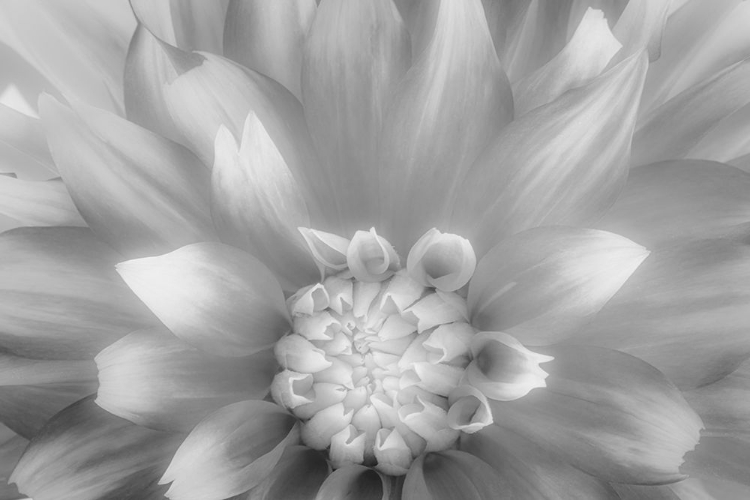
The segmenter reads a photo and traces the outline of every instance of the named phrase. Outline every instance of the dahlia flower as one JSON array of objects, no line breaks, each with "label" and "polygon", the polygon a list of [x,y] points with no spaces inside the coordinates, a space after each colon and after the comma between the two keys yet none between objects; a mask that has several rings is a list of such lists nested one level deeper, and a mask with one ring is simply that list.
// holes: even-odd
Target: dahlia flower
[{"label": "dahlia flower", "polygon": [[7,0],[0,4],[0,31],[7,71],[0,126],[4,175],[0,176],[0,211],[12,221],[0,236],[0,430],[1,498],[173,500],[274,499],[750,499],[750,237],[750,48],[748,4],[735,0],[563,0],[130,0]]}]

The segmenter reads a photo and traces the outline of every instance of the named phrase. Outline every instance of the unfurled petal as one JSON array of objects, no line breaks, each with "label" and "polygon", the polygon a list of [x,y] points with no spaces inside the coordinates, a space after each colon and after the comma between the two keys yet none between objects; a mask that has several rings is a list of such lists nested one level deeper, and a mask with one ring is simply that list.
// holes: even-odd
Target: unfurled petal
[{"label": "unfurled petal", "polygon": [[249,355],[271,347],[289,328],[290,324],[281,289],[274,277],[257,259],[235,248],[217,243],[204,243],[187,246],[165,255],[133,260],[118,264],[117,270],[133,291],[175,335],[209,353],[232,357]]},{"label": "unfurled petal", "polygon": [[279,461],[269,473],[267,479],[251,491],[249,498],[261,500],[289,499],[300,500],[314,500],[320,487],[329,475],[330,467],[323,454],[319,452],[303,446],[290,446],[285,448]]},{"label": "unfurled petal", "polygon": [[561,499],[586,498],[601,500],[615,500],[619,498],[605,480],[595,478],[552,455],[545,449],[524,438],[496,425],[486,428],[478,433],[462,437],[460,449],[477,457],[489,464],[502,479],[504,484],[504,494],[510,499],[556,500]]},{"label": "unfurled petal", "polygon": [[694,451],[688,454],[685,461],[684,470],[691,475],[712,477],[736,482],[750,488],[750,463],[747,458],[750,454],[750,440],[747,436],[742,438],[734,437],[714,437],[704,436]]},{"label": "unfurled petal", "polygon": [[552,60],[531,74],[515,83],[513,89],[516,116],[521,116],[531,110],[552,101],[570,89],[582,86],[601,73],[622,46],[612,34],[602,12],[589,8],[570,41]]},{"label": "unfurled petal", "polygon": [[391,0],[374,0],[367,2],[351,2],[347,0],[328,0],[319,7],[305,43],[302,73],[302,95],[307,123],[319,156],[333,183],[339,208],[344,218],[346,232],[378,222],[377,217],[379,194],[378,183],[380,134],[384,124],[385,113],[392,101],[397,85],[409,67],[411,59],[409,37],[398,13]]},{"label": "unfurled petal", "polygon": [[28,443],[28,440],[18,435],[6,427],[0,425],[0,497],[4,500],[13,500],[23,498],[24,495],[19,494],[17,487],[13,484],[8,484],[8,479],[12,472],[16,464],[23,453]]},{"label": "unfurled petal", "polygon": [[201,0],[181,0],[177,2],[170,0],[130,0],[137,18],[155,35],[166,42],[187,51],[200,50],[221,54],[225,19],[229,0],[216,0],[208,2]]},{"label": "unfurled petal", "polygon": [[516,401],[491,403],[495,420],[501,426],[530,440],[574,466],[597,477],[610,481],[643,484],[657,484],[676,481],[685,477],[679,470],[684,455],[696,445],[702,425],[700,419],[690,408],[678,390],[658,370],[637,358],[613,350],[577,345],[545,348],[543,352],[556,358],[543,366],[549,373],[546,388],[539,389]]},{"label": "unfurled petal", "polygon": [[188,500],[221,500],[246,491],[261,483],[273,469],[287,446],[297,444],[299,433],[296,419],[274,404],[263,401],[244,401],[227,406],[210,415],[194,428],[176,452],[172,461],[160,481],[161,484],[171,483],[166,497]]},{"label": "unfurled petal", "polygon": [[715,238],[724,236],[741,225],[750,222],[750,174],[730,166],[714,162],[695,160],[677,160],[650,165],[631,171],[626,186],[614,205],[595,226],[623,235],[651,249],[691,239]]},{"label": "unfurled petal", "polygon": [[262,351],[249,357],[233,358],[222,358],[205,353],[183,342],[164,328],[159,328],[131,333],[97,354],[96,361],[99,371],[99,387],[96,403],[111,413],[140,425],[158,429],[188,431],[205,416],[227,404],[249,399],[261,399],[267,395],[276,364],[270,351]]},{"label": "unfurled petal", "polygon": [[294,0],[290,2],[280,2],[272,0],[230,0],[224,30],[224,55],[229,58],[249,68],[264,74],[281,83],[299,99],[301,95],[300,84],[300,76],[302,64],[302,46],[316,12],[316,2],[312,0]]},{"label": "unfurled petal", "polygon": [[0,175],[0,213],[16,220],[27,226],[80,226],[85,227],[86,223],[82,218],[75,206],[67,189],[61,179],[55,179],[44,181],[27,181],[8,176]]},{"label": "unfurled petal", "polygon": [[513,236],[493,248],[480,262],[469,288],[468,302],[473,326],[487,330],[507,331],[529,345],[554,342],[575,332],[608,302],[649,254],[646,249],[621,236],[603,231],[563,227],[535,228]]},{"label": "unfurled petal", "polygon": [[342,500],[388,500],[390,494],[386,478],[369,468],[359,465],[352,465],[336,470],[324,481],[314,500],[327,500],[331,499]]},{"label": "unfurled petal", "polygon": [[414,245],[409,252],[407,260],[407,268],[410,276],[419,283],[425,286],[431,286],[443,291],[452,292],[457,290],[465,285],[473,275],[476,264],[476,257],[470,242],[460,236],[448,233],[443,233],[433,228],[422,236]]},{"label": "unfurled petal", "polygon": [[47,420],[66,407],[82,398],[93,394],[96,390],[96,367],[91,361],[48,361],[28,359],[0,353],[0,421],[21,435],[29,439],[39,431]]},{"label": "unfurled petal", "polygon": [[440,0],[433,36],[405,77],[384,122],[384,138],[381,146],[384,156],[381,174],[382,222],[398,248],[404,252],[413,244],[415,236],[423,233],[431,227],[445,227],[459,182],[484,145],[490,140],[512,119],[513,111],[511,89],[496,57],[480,0]]},{"label": "unfurled petal", "polygon": [[653,252],[593,320],[574,337],[574,341],[622,350],[639,357],[654,365],[679,386],[685,388],[700,386],[717,380],[731,371],[750,354],[750,341],[747,334],[750,323],[750,310],[747,306],[750,296],[750,248],[742,242],[708,240],[688,243]]},{"label": "unfurled petal", "polygon": [[215,239],[208,206],[209,174],[189,151],[176,144],[110,113],[90,107],[78,106],[75,112],[46,95],[40,101],[41,112],[53,155],[72,197],[87,223],[97,235],[128,257],[137,257],[170,251],[190,243]]},{"label": "unfurled petal", "polygon": [[121,257],[94,237],[90,230],[82,228],[20,228],[0,234],[0,344],[4,349],[22,356],[45,359],[89,359],[106,346],[130,332],[154,324],[156,320],[119,279],[113,268]]},{"label": "unfurled petal", "polygon": [[391,277],[400,267],[400,260],[393,246],[384,238],[378,235],[373,227],[370,231],[357,231],[350,242],[347,251],[347,265],[356,279],[365,282],[381,282]]},{"label": "unfurled petal", "polygon": [[614,36],[622,43],[623,48],[617,58],[623,58],[640,51],[645,47],[648,52],[650,61],[654,61],[660,58],[662,36],[672,0],[629,0],[613,29]]},{"label": "unfurled petal", "polygon": [[2,2],[0,9],[0,39],[19,53],[54,85],[66,98],[86,102],[98,107],[122,113],[122,70],[129,40],[135,26],[134,18],[127,2],[92,2],[88,0],[77,0],[69,2],[48,2],[40,0],[12,0]]},{"label": "unfurled petal", "polygon": [[469,238],[480,257],[502,238],[531,227],[554,224],[579,224],[596,219],[612,204],[623,185],[627,174],[630,143],[638,100],[646,68],[645,55],[633,56],[585,86],[568,92],[556,100],[529,113],[506,127],[473,165],[461,187],[452,218],[451,231]]},{"label": "unfurled petal", "polygon": [[85,399],[58,413],[31,441],[10,479],[18,485],[20,491],[39,500],[58,500],[62,498],[73,498],[83,500],[98,500],[105,498],[156,500],[163,498],[163,490],[156,483],[182,439],[179,435],[144,428],[112,415],[98,407],[91,399]]},{"label": "unfurled petal", "polygon": [[497,497],[499,493],[505,490],[505,485],[494,470],[486,463],[473,455],[460,451],[451,450],[438,453],[430,453],[419,457],[412,465],[406,477],[403,492],[403,498],[407,499],[442,500],[480,500]]},{"label": "unfurled petal", "polygon": [[263,125],[252,111],[246,119],[239,148],[234,138],[227,128],[221,127],[216,137],[214,165],[212,171],[212,188],[211,213],[219,235],[223,241],[250,252],[265,264],[279,279],[284,289],[295,290],[314,281],[318,274],[315,265],[297,228],[310,225],[309,215],[302,190]]},{"label": "unfurled petal", "polygon": [[0,103],[0,143],[22,154],[29,159],[55,173],[56,168],[50,154],[42,124],[39,119],[27,115]]},{"label": "unfurled petal", "polygon": [[[515,52],[519,48],[518,41],[522,30],[524,18],[531,4],[531,0],[517,0],[509,2],[502,0],[482,0],[485,15],[497,55],[504,68],[508,71],[516,56]],[[557,38],[561,37],[562,32],[554,29],[540,31],[538,38],[551,36]],[[565,40],[557,39],[555,45],[558,50],[562,48]],[[402,0],[407,5],[415,3],[408,0]],[[551,58],[547,57],[538,65],[540,66]],[[419,2],[422,4],[430,2]]]},{"label": "unfurled petal", "polygon": [[747,104],[740,109],[722,119],[709,130],[690,150],[685,156],[686,158],[705,159],[729,163],[733,159],[750,153],[750,104]]}]

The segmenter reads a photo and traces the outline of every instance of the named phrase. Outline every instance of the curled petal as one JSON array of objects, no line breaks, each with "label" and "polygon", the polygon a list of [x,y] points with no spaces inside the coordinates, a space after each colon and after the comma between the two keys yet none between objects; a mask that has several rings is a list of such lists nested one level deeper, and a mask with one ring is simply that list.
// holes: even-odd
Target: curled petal
[{"label": "curled petal", "polygon": [[411,277],[423,285],[433,287],[443,291],[451,292],[459,289],[468,283],[474,272],[476,265],[476,257],[469,241],[454,234],[442,233],[434,228],[423,235],[412,247],[407,258],[407,269]]},{"label": "curled petal", "polygon": [[472,434],[493,423],[493,417],[489,402],[484,394],[474,387],[466,385],[457,387],[450,393],[449,398],[450,407],[447,414],[447,424],[452,428],[468,434]]},{"label": "curled petal", "polygon": [[427,442],[425,451],[441,450],[446,448],[456,441],[459,432],[453,428],[448,428],[447,413],[443,408],[430,402],[417,397],[416,402],[402,406],[398,409],[398,415],[401,421],[413,431],[424,439]]},{"label": "curled petal", "polygon": [[310,252],[321,269],[321,275],[327,269],[331,271],[340,271],[347,268],[347,250],[351,241],[338,235],[301,227],[297,230],[299,230],[308,246]]},{"label": "curled petal", "polygon": [[548,375],[539,365],[552,360],[552,357],[530,351],[513,337],[507,334],[499,332],[479,332],[473,339],[471,345],[472,354],[474,359],[466,369],[466,378],[467,382],[478,389],[489,398],[502,401],[510,401],[521,398],[537,387],[545,387],[545,380]]},{"label": "curled petal", "polygon": [[433,331],[422,345],[431,353],[427,356],[431,362],[438,363],[451,362],[455,363],[456,358],[461,357],[468,356],[470,352],[469,346],[475,333],[474,329],[469,323],[458,322],[439,326]]},{"label": "curled petal", "polygon": [[392,475],[403,475],[408,470],[412,460],[412,454],[411,450],[398,430],[382,428],[377,432],[374,449],[374,453],[378,463],[376,467],[381,472]]},{"label": "curled petal", "polygon": [[357,430],[353,425],[349,425],[345,428],[332,436],[329,456],[334,467],[339,468],[347,464],[358,464],[363,462],[365,449],[366,434]]},{"label": "curled petal", "polygon": [[283,337],[274,345],[274,353],[280,365],[284,368],[303,373],[314,373],[323,370],[332,366],[332,363],[326,359],[325,352],[317,348],[310,342],[301,336],[296,334],[291,334]]},{"label": "curled petal", "polygon": [[287,305],[293,316],[311,316],[324,310],[329,307],[329,296],[327,290],[321,283],[308,286],[300,289],[287,300]]},{"label": "curled petal", "polygon": [[357,231],[349,244],[346,255],[347,259],[347,265],[356,279],[366,282],[380,282],[392,276],[399,269],[400,260],[394,248],[387,240],[376,233],[375,229],[371,228],[370,232],[362,231]]},{"label": "curled petal", "polygon": [[343,430],[351,423],[353,412],[346,409],[343,403],[337,403],[316,413],[311,419],[303,424],[301,435],[303,442],[308,446],[314,449],[323,450],[327,448],[330,444],[333,436]]},{"label": "curled petal", "polygon": [[293,407],[293,412],[296,416],[302,419],[307,419],[312,418],[315,414],[324,409],[344,401],[349,393],[349,389],[338,383],[324,382],[313,381],[311,392],[306,392],[306,397],[310,402]]},{"label": "curled petal", "polygon": [[289,370],[284,370],[276,375],[273,380],[271,386],[271,394],[274,400],[286,408],[293,409],[299,406],[308,404],[313,401],[314,393],[312,392],[313,378],[311,374],[307,373],[300,373]]}]

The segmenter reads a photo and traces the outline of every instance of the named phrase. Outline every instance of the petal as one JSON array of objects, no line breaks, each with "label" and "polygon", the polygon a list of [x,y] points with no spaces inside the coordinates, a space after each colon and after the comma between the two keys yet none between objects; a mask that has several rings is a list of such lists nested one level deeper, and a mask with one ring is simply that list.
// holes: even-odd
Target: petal
[{"label": "petal", "polygon": [[684,468],[687,473],[736,482],[745,486],[750,487],[750,443],[750,439],[733,437],[708,437],[704,436],[695,450],[687,455]]},{"label": "petal", "polygon": [[422,236],[414,245],[409,252],[407,259],[407,268],[410,276],[421,285],[434,287],[442,291],[451,292],[458,290],[468,283],[474,272],[476,264],[476,257],[469,241],[457,235],[441,232],[434,228]]},{"label": "petal", "polygon": [[[486,463],[472,455],[459,451],[450,450],[438,453],[431,453],[419,456],[411,466],[405,480],[403,492],[403,499],[436,500],[480,500],[490,498],[497,498],[498,493],[502,494],[505,490],[505,485],[494,470]],[[504,496],[500,498],[511,498]]]},{"label": "petal", "polygon": [[612,203],[624,184],[628,167],[628,155],[638,99],[646,69],[645,55],[632,57],[583,87],[570,91],[551,103],[534,110],[506,127],[473,165],[460,189],[452,220],[452,231],[470,239],[479,257],[505,236],[539,225],[564,224],[580,224],[598,217]]},{"label": "petal", "polygon": [[454,200],[458,183],[483,147],[505,125],[513,118],[511,89],[496,57],[480,0],[457,1],[440,0],[433,36],[404,78],[384,121],[384,134],[381,147],[384,155],[381,171],[382,222],[399,250],[404,251],[413,244],[414,238],[432,227],[444,228]]},{"label": "petal", "polygon": [[460,449],[477,457],[490,465],[503,481],[508,498],[528,500],[552,500],[582,498],[596,500],[612,500],[620,499],[606,482],[595,478],[552,455],[548,451],[528,440],[497,425],[487,427],[478,433],[462,436]]},{"label": "petal", "polygon": [[319,489],[315,500],[386,500],[390,497],[385,477],[373,470],[360,465],[350,465],[336,470],[328,476]]},{"label": "petal", "polygon": [[613,33],[624,47],[617,57],[623,59],[632,54],[640,52],[644,48],[648,49],[649,61],[656,61],[661,55],[661,40],[672,0],[629,0],[613,29]]},{"label": "petal", "polygon": [[0,10],[0,40],[12,47],[49,80],[67,99],[80,100],[102,108],[118,112],[122,111],[122,70],[129,40],[135,26],[134,19],[126,2],[99,2],[88,0],[77,0],[69,2],[47,2],[35,0],[3,1]]},{"label": "petal", "polygon": [[384,119],[384,111],[391,103],[398,83],[408,69],[411,60],[408,34],[394,5],[390,0],[375,0],[368,2],[350,2],[346,0],[329,0],[320,6],[310,29],[304,49],[301,79],[302,95],[307,123],[319,156],[333,183],[340,210],[344,215],[346,232],[377,223],[378,204],[379,139]]},{"label": "petal", "polygon": [[181,341],[164,328],[160,327],[131,333],[100,352],[95,359],[99,372],[99,387],[96,403],[111,413],[137,424],[157,429],[187,431],[210,413],[228,404],[249,399],[261,399],[267,395],[271,380],[277,367],[270,351],[263,351],[249,357],[235,358],[220,358],[200,351]]},{"label": "petal", "polygon": [[691,158],[712,160],[729,163],[733,159],[750,153],[750,104],[746,104],[742,108],[720,120],[695,144],[685,156]]},{"label": "petal", "polygon": [[221,54],[224,26],[229,0],[219,0],[208,2],[201,0],[132,0],[131,4],[138,19],[147,26],[149,30],[161,39],[184,50],[201,50]]},{"label": "petal", "polygon": [[545,344],[567,337],[592,318],[614,295],[649,254],[646,249],[621,236],[603,231],[563,227],[544,227],[529,230],[513,236],[494,247],[480,262],[469,287],[468,302],[473,326],[486,330],[506,331],[527,344]]},{"label": "petal", "polygon": [[20,228],[0,234],[0,253],[3,257],[0,269],[0,342],[6,350],[22,356],[51,359],[89,359],[103,348],[130,332],[153,324],[156,320],[137,300],[114,272],[113,266],[121,257],[94,237],[87,228]]},{"label": "petal", "polygon": [[117,265],[117,270],[133,291],[176,336],[211,354],[233,357],[249,355],[269,348],[289,329],[290,324],[281,289],[272,274],[255,258],[235,248],[217,243],[202,243],[187,246],[165,255],[127,261]]},{"label": "petal", "polygon": [[0,354],[0,421],[24,437],[31,438],[52,417],[62,409],[84,397],[93,394],[96,390],[96,370],[92,361],[42,361]]},{"label": "petal", "polygon": [[640,120],[638,127],[633,137],[632,156],[632,164],[636,166],[676,158],[685,157],[693,146],[720,121],[750,102],[750,93],[747,88],[746,83],[750,77],[750,60],[745,60],[731,66],[697,85],[686,90],[650,112]]},{"label": "petal", "polygon": [[95,405],[89,397],[70,406],[55,416],[31,441],[10,479],[18,485],[19,490],[37,500],[57,500],[61,498],[74,498],[78,500],[98,500],[104,498],[115,498],[125,500],[162,500],[163,489],[155,485],[183,436],[142,428],[108,413]]},{"label": "petal", "polygon": [[731,241],[707,240],[689,243],[653,252],[595,318],[574,337],[574,341],[622,350],[645,360],[658,368],[680,387],[695,387],[715,381],[733,370],[750,352],[747,332],[750,320],[750,311],[747,306],[750,295],[750,249],[747,245]]},{"label": "petal", "polygon": [[253,489],[250,494],[249,499],[256,500],[273,500],[277,499],[304,500],[314,500],[317,492],[330,472],[330,467],[323,454],[303,446],[288,446],[284,451],[279,461],[262,484]]},{"label": "petal", "polygon": [[302,63],[303,43],[315,16],[317,5],[313,0],[295,0],[291,2],[279,2],[271,0],[232,0],[229,4],[224,31],[224,55],[229,58],[249,68],[266,75],[281,83],[298,98],[301,98],[300,77]]},{"label": "petal", "polygon": [[[513,1],[499,0],[482,0],[485,14],[497,56],[507,72],[515,56],[515,51],[518,45],[515,41],[524,26],[524,19],[531,4],[531,0],[517,0]],[[538,34],[538,39],[546,36],[559,37],[562,30],[545,30]],[[558,41],[559,49],[565,41]],[[403,0],[407,4],[414,3]]]},{"label": "petal", "polygon": [[26,439],[17,435],[12,431],[6,427],[0,425],[0,499],[5,500],[10,500],[21,499],[26,496],[19,494],[17,487],[8,483],[8,479],[19,458],[23,453],[28,443]]},{"label": "petal", "polygon": [[589,8],[568,44],[552,59],[546,64],[531,74],[514,83],[513,90],[516,116],[521,116],[531,110],[552,101],[570,89],[582,86],[601,73],[622,46],[613,35],[601,11]]},{"label": "petal", "polygon": [[543,349],[544,353],[555,357],[544,367],[549,373],[546,388],[537,389],[519,400],[508,402],[491,402],[495,421],[501,426],[530,440],[574,466],[596,477],[610,481],[643,484],[657,484],[676,481],[685,477],[679,470],[684,454],[696,445],[702,425],[700,419],[690,408],[678,390],[655,368],[629,355],[615,351],[585,346],[557,346]]},{"label": "petal", "polygon": [[375,228],[371,228],[370,231],[357,231],[351,240],[347,249],[347,265],[356,279],[363,282],[381,282],[391,277],[400,267],[400,260],[393,247],[387,240],[376,233]]},{"label": "petal", "polygon": [[234,138],[227,128],[222,127],[217,135],[215,160],[212,172],[212,216],[218,233],[223,241],[245,250],[257,257],[278,277],[285,289],[294,290],[315,281],[318,276],[317,269],[297,228],[309,226],[309,215],[302,190],[257,116],[251,112],[247,117],[239,150]]},{"label": "petal", "polygon": [[56,171],[47,143],[41,121],[37,118],[32,117],[4,105],[0,105],[0,142],[9,147],[23,154],[35,163],[46,168],[51,171]]},{"label": "petal", "polygon": [[724,236],[738,225],[750,222],[750,174],[730,166],[712,162],[695,160],[678,160],[651,165],[646,168],[635,169],[630,173],[626,186],[614,205],[597,224],[597,227],[626,236],[651,249],[684,240],[702,238],[715,238]]},{"label": "petal", "polygon": [[53,155],[72,197],[84,218],[95,233],[125,255],[134,257],[166,252],[190,243],[215,239],[211,224],[208,202],[209,174],[194,156],[182,147],[110,113],[90,107],[79,106],[76,113],[48,96],[42,96],[40,107]]},{"label": "petal", "polygon": [[46,181],[32,181],[22,180],[7,176],[0,176],[0,213],[13,218],[27,226],[80,226],[85,227],[86,223],[78,212],[64,183],[59,178]]},{"label": "petal", "polygon": [[244,401],[227,406],[211,414],[194,428],[179,448],[159,484],[171,483],[166,496],[186,500],[221,500],[248,490],[259,484],[273,470],[286,447],[297,443],[299,436],[297,420],[275,404],[263,401]]}]

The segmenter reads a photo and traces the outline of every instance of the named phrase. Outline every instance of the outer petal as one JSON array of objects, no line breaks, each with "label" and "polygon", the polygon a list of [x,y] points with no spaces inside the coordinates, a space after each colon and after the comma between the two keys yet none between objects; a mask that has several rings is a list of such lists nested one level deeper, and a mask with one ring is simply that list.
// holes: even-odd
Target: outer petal
[{"label": "outer petal", "polygon": [[504,482],[490,466],[474,456],[464,452],[451,450],[438,453],[431,453],[418,457],[411,466],[405,480],[403,491],[403,500],[481,500],[489,498],[506,499],[512,498],[507,490]]},{"label": "outer petal", "polygon": [[618,349],[640,357],[658,368],[680,387],[696,387],[717,380],[731,371],[750,354],[750,344],[747,333],[750,322],[750,310],[747,306],[750,296],[750,249],[747,244],[730,241],[706,240],[663,249],[652,253],[620,290],[590,323],[575,337],[575,341]]},{"label": "outer petal", "polygon": [[201,0],[131,0],[134,11],[139,20],[147,26],[149,30],[161,39],[184,50],[201,50],[221,54],[224,25],[229,0],[215,0],[208,2]]},{"label": "outer petal", "polygon": [[187,431],[210,413],[228,404],[249,399],[262,399],[267,393],[277,366],[270,351],[263,351],[249,357],[225,359],[204,353],[183,342],[162,327],[132,333],[97,354],[96,361],[99,371],[99,389],[96,403],[109,412],[138,424],[158,429]]},{"label": "outer petal", "polygon": [[267,132],[255,114],[251,112],[247,117],[239,150],[236,141],[228,129],[222,127],[217,135],[215,160],[212,172],[212,216],[218,232],[223,241],[246,250],[257,257],[277,275],[284,288],[293,291],[315,281],[318,276],[317,268],[307,249],[304,239],[296,228],[310,226],[309,215],[302,191]]},{"label": "outer petal", "polygon": [[391,0],[374,0],[367,2],[351,2],[347,0],[330,0],[320,5],[305,44],[302,71],[302,95],[307,123],[320,158],[334,185],[337,201],[345,219],[345,229],[347,233],[376,223],[378,206],[379,139],[385,117],[384,112],[392,102],[397,85],[409,67],[411,59],[409,37],[397,11]]},{"label": "outer petal", "polygon": [[706,159],[729,163],[733,159],[750,153],[750,104],[747,104],[735,112],[727,116],[710,129],[690,150],[686,155],[687,158]]},{"label": "outer petal", "polygon": [[[531,0],[482,0],[485,15],[497,55],[502,65],[507,70],[515,57],[515,51],[518,46],[514,41],[524,25],[523,20],[531,4]],[[549,36],[560,36],[560,31],[549,30]],[[561,49],[563,42],[558,42]],[[407,5],[413,2],[404,1]]]},{"label": "outer petal", "polygon": [[658,60],[661,53],[661,40],[672,0],[629,0],[613,29],[613,33],[622,44],[624,49],[617,57],[622,58],[637,53],[645,47],[648,51],[650,61]]},{"label": "outer petal", "polygon": [[567,93],[548,105],[538,108],[506,127],[473,165],[460,189],[452,220],[452,232],[468,237],[480,257],[502,237],[539,225],[562,224],[577,224],[594,219],[613,202],[623,185],[627,174],[630,142],[638,100],[646,68],[645,56],[633,56],[585,86]]},{"label": "outer petal", "polygon": [[233,357],[246,356],[269,348],[289,329],[290,324],[281,289],[272,274],[255,258],[235,248],[218,243],[193,244],[161,256],[132,260],[118,264],[117,270],[133,291],[175,335],[209,353]]},{"label": "outer petal", "polygon": [[121,258],[114,251],[95,238],[87,228],[19,228],[0,235],[0,305],[0,345],[10,352],[36,358],[59,359],[89,359],[103,348],[129,332],[152,324],[157,321],[137,300],[116,275],[112,267]]},{"label": "outer petal", "polygon": [[0,9],[0,39],[15,49],[38,70],[69,99],[82,100],[96,106],[115,111],[122,111],[122,71],[128,42],[135,26],[134,19],[126,1],[104,2],[93,0],[77,0],[70,2],[48,2],[40,0],[11,0],[2,2]]},{"label": "outer petal", "polygon": [[374,470],[360,465],[349,465],[336,470],[326,478],[315,497],[316,500],[386,500],[390,497],[385,478]]},{"label": "outer petal", "polygon": [[83,106],[75,113],[46,95],[40,101],[41,111],[55,160],[77,206],[94,232],[126,256],[133,257],[166,252],[190,243],[215,239],[211,223],[208,203],[209,174],[190,152],[176,144],[107,112]]},{"label": "outer petal", "polygon": [[27,115],[7,106],[0,104],[0,143],[13,149],[31,159],[40,166],[44,166],[51,171],[56,171],[47,143],[42,125],[39,119]]},{"label": "outer petal", "polygon": [[252,490],[247,500],[275,500],[279,499],[302,500],[314,500],[318,490],[330,472],[330,467],[324,454],[303,446],[288,446],[284,451],[279,461],[270,472],[267,479],[263,483]]},{"label": "outer petal", "polygon": [[249,68],[264,74],[278,81],[294,94],[297,98],[301,98],[300,77],[302,62],[302,45],[314,18],[317,6],[314,0],[294,0],[290,2],[280,2],[272,0],[230,0],[224,32],[224,55],[229,58]]},{"label": "outer petal", "polygon": [[61,179],[54,179],[46,181],[29,181],[17,179],[9,176],[0,175],[0,213],[13,218],[27,226],[86,226],[86,222],[82,218],[75,206],[67,189]]},{"label": "outer petal", "polygon": [[55,414],[72,403],[96,391],[96,370],[92,361],[40,361],[3,354],[0,357],[0,421],[24,437],[30,438]]},{"label": "outer petal", "polygon": [[160,483],[172,482],[166,496],[183,500],[221,500],[248,490],[257,485],[271,472],[279,460],[285,447],[297,443],[299,436],[297,420],[275,404],[263,401],[244,401],[227,406],[210,415],[195,427],[176,452]]},{"label": "outer petal", "polygon": [[568,499],[615,500],[619,498],[612,488],[604,481],[597,479],[567,463],[530,441],[494,424],[477,433],[462,436],[460,448],[489,464],[504,481],[508,498],[528,500],[555,500]]},{"label": "outer petal", "polygon": [[26,439],[17,435],[12,431],[6,427],[0,425],[0,499],[5,500],[14,500],[26,497],[20,494],[16,486],[8,483],[8,479],[19,458],[23,453],[28,443]]},{"label": "outer petal", "polygon": [[55,416],[31,441],[10,479],[18,485],[19,490],[37,500],[58,500],[62,498],[74,498],[78,500],[99,500],[105,498],[124,500],[162,500],[163,489],[156,486],[156,482],[181,440],[181,436],[140,427],[110,414],[96,406],[92,400],[87,398],[67,408]]},{"label": "outer petal", "polygon": [[712,162],[695,160],[679,160],[650,165],[646,168],[632,170],[623,191],[613,206],[598,223],[597,227],[624,235],[650,248],[689,239],[722,237],[740,225],[750,221],[750,174],[730,166]]},{"label": "outer petal", "polygon": [[564,338],[588,321],[609,301],[649,254],[646,249],[621,236],[603,231],[562,227],[544,227],[526,231],[511,237],[496,246],[480,261],[469,287],[468,301],[472,325],[483,330],[507,331],[526,344],[545,344]]},{"label": "outer petal", "polygon": [[432,227],[444,229],[456,194],[458,183],[481,149],[505,125],[512,119],[512,96],[511,89],[496,57],[480,0],[441,0],[437,14],[436,25],[429,43],[405,77],[384,122],[384,135],[381,147],[384,155],[381,175],[382,223],[390,229],[384,233],[402,251],[406,252],[416,237]]},{"label": "outer petal", "polygon": [[546,388],[541,388],[516,401],[491,403],[495,420],[499,425],[532,441],[576,467],[597,477],[610,481],[643,484],[656,484],[675,481],[685,477],[679,470],[683,455],[695,446],[699,437],[700,419],[690,408],[678,390],[658,370],[634,357],[615,351],[585,346],[556,346],[541,351],[556,358],[544,365],[549,374]]},{"label": "outer petal", "polygon": [[750,439],[733,437],[702,437],[698,447],[686,457],[685,469],[687,473],[731,481],[750,487]]}]

